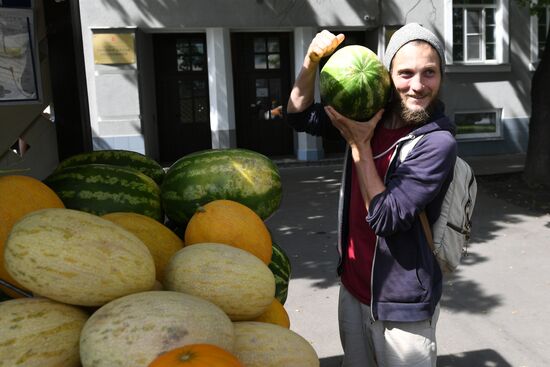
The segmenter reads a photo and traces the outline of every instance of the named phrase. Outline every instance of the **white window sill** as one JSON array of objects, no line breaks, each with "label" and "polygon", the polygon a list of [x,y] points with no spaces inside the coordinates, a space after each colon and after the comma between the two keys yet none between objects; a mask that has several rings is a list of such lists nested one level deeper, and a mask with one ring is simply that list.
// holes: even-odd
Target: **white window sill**
[{"label": "white window sill", "polygon": [[462,142],[466,142],[487,141],[503,141],[505,137],[501,136],[490,136],[492,135],[486,136],[479,136],[481,135],[475,136],[468,136],[468,134],[462,134],[460,135],[456,135],[456,140]]},{"label": "white window sill", "polygon": [[482,73],[491,72],[510,72],[512,68],[511,69],[511,64],[508,63],[504,64],[447,64],[445,67],[445,73],[475,73],[484,72]]}]

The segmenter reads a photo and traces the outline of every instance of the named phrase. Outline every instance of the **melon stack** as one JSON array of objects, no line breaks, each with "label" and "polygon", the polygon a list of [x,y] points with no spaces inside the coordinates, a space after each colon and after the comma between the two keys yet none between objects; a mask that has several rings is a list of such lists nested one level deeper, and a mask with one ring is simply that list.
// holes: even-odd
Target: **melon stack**
[{"label": "melon stack", "polygon": [[15,288],[3,290],[11,296],[34,295],[0,302],[0,330],[10,330],[0,335],[0,367],[20,365],[28,366],[139,367],[172,366],[178,360],[187,360],[206,365],[261,367],[277,366],[302,367],[319,366],[319,360],[310,343],[290,329],[290,322],[284,306],[290,277],[290,262],[283,249],[273,242],[264,220],[279,208],[282,190],[278,169],[268,158],[255,152],[241,149],[199,151],[182,158],[165,171],[151,159],[137,153],[117,150],[86,153],[66,159],[44,182],[22,176],[0,176],[0,196],[18,199],[0,202],[0,278]]}]

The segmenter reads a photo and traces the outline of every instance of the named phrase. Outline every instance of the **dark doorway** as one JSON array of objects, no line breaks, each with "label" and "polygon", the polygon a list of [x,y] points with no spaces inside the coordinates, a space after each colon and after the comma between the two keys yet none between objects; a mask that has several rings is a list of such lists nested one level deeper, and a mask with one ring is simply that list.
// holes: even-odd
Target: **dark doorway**
[{"label": "dark doorway", "polygon": [[160,161],[164,163],[172,163],[183,156],[196,151],[211,148],[211,134],[208,83],[207,54],[205,34],[172,34],[168,35],[160,34],[154,36],[156,86]]},{"label": "dark doorway", "polygon": [[[51,83],[53,112],[56,129],[58,145],[58,156],[60,161],[73,155],[92,150],[92,138],[89,115],[88,99],[84,66],[84,58],[82,48],[82,38],[80,32],[80,16],[78,2],[62,2],[51,0],[43,1],[47,34],[47,53]],[[40,59],[44,58],[43,51],[39,46]]]},{"label": "dark doorway", "polygon": [[[331,32],[335,34],[342,33],[345,35],[344,43],[340,44],[337,50],[345,46],[350,45],[362,45],[368,47],[366,44],[366,31],[340,31],[336,30]],[[344,153],[347,143],[343,138],[339,138],[341,139],[335,140],[323,139],[323,147],[325,154],[331,154]],[[319,70],[321,70],[328,59],[327,57],[320,62]],[[375,52],[377,50],[372,50]]]},{"label": "dark doorway", "polygon": [[233,33],[232,38],[232,54],[234,82],[237,147],[253,150],[269,156],[293,155],[293,130],[282,120],[281,107],[288,99],[290,91],[290,35],[286,33]]}]

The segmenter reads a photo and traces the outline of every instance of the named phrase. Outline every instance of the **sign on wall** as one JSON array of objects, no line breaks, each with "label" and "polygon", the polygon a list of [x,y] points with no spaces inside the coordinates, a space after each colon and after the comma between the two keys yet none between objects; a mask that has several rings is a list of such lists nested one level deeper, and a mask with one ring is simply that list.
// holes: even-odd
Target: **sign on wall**
[{"label": "sign on wall", "polygon": [[94,60],[95,64],[132,64],[136,62],[135,48],[134,35],[129,33],[98,33],[93,35],[93,40]]},{"label": "sign on wall", "polygon": [[0,9],[0,104],[14,104],[39,101],[40,91],[39,63],[36,48],[36,42],[34,38],[33,9],[23,9],[9,8],[2,6]]}]

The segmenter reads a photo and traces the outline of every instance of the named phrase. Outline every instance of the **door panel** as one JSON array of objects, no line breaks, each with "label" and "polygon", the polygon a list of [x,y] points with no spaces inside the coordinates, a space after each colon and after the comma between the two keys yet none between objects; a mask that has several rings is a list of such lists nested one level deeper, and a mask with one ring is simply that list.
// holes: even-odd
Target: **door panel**
[{"label": "door panel", "polygon": [[209,105],[206,39],[204,34],[170,34],[170,35],[154,35],[156,82],[160,161],[164,163],[171,163],[185,155],[196,151],[211,148],[211,131],[209,115]]},{"label": "door panel", "polygon": [[254,150],[269,156],[293,155],[293,131],[282,119],[282,105],[287,103],[290,91],[289,33],[233,33],[232,38],[232,51],[234,72],[235,102],[237,138],[237,147]]}]

